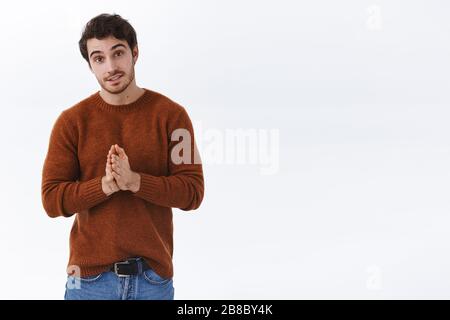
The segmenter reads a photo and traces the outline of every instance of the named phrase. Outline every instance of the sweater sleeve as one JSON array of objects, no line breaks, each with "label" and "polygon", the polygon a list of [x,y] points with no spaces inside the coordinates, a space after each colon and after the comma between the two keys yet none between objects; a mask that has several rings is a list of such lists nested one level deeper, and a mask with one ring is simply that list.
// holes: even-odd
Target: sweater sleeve
[{"label": "sweater sleeve", "polygon": [[108,197],[102,190],[101,176],[82,182],[78,181],[80,175],[80,171],[77,153],[77,144],[75,136],[68,126],[64,118],[64,110],[59,116],[56,121],[51,132],[47,154],[44,163],[42,173],[41,196],[44,209],[50,217],[55,217],[60,216],[69,217],[76,213],[90,208],[104,201]]},{"label": "sweater sleeve", "polygon": [[133,195],[160,206],[178,208],[185,211],[198,209],[203,199],[204,193],[204,186],[203,171],[200,157],[195,143],[193,127],[190,119],[185,109],[181,107],[182,108],[175,120],[168,122],[168,135],[169,147],[168,164],[169,172],[168,176],[154,176],[146,173],[138,172],[141,176],[140,189]]}]

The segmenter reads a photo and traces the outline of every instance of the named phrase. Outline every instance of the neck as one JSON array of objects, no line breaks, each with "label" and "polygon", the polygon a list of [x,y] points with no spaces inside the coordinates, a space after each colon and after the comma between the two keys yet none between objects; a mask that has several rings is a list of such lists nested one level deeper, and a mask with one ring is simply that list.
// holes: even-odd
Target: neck
[{"label": "neck", "polygon": [[100,95],[104,101],[112,105],[123,105],[131,103],[138,99],[143,93],[144,89],[137,86],[134,81],[124,90],[120,93],[114,94],[116,93],[111,93],[107,91],[102,88],[100,91]]}]

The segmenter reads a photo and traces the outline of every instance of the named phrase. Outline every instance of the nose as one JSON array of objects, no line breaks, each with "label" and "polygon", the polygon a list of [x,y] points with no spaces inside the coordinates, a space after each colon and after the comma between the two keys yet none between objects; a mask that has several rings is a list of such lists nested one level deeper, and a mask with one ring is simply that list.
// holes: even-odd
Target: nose
[{"label": "nose", "polygon": [[116,66],[115,62],[111,59],[107,59],[105,64],[106,70],[105,70],[107,74],[107,78],[112,76],[117,70],[116,71]]}]

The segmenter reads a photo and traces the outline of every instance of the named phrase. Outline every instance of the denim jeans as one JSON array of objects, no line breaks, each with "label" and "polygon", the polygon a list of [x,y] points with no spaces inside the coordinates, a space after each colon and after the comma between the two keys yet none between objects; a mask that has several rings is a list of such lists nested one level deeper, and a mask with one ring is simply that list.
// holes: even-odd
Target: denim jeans
[{"label": "denim jeans", "polygon": [[82,278],[68,275],[66,285],[66,289],[64,299],[67,300],[174,300],[174,295],[173,278],[164,278],[159,275],[152,269],[147,269],[140,274],[120,277],[110,270],[93,276],[83,277]]}]

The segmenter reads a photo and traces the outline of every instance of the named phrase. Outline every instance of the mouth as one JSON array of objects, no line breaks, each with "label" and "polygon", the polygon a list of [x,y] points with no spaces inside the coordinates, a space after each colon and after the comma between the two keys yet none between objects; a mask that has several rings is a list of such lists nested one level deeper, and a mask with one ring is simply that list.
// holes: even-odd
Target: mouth
[{"label": "mouth", "polygon": [[123,75],[124,74],[118,74],[114,75],[115,76],[109,78],[109,79],[106,80],[109,82],[115,82],[119,80]]}]

